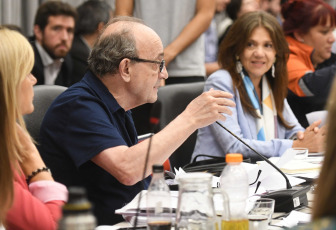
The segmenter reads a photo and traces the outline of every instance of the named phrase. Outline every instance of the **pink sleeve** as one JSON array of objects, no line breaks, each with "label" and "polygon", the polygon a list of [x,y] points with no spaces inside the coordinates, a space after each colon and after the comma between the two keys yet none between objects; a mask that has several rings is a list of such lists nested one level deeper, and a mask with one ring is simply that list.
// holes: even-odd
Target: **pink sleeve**
[{"label": "pink sleeve", "polygon": [[61,200],[65,202],[67,202],[68,195],[68,191],[64,185],[57,182],[48,180],[43,180],[45,181],[37,181],[30,184],[29,185],[29,189],[33,196],[34,196],[44,203],[55,200]]},{"label": "pink sleeve", "polygon": [[[40,194],[37,196],[41,196],[42,192],[34,186],[32,186],[34,191],[32,194],[28,189],[24,176],[19,176],[17,172],[15,176],[14,187],[14,202],[12,207],[7,214],[6,219],[7,227],[6,225],[6,230],[32,229],[37,230],[53,230],[57,229],[58,222],[61,217],[62,213],[61,207],[64,203],[63,199],[58,200],[59,195],[56,195],[55,200],[50,200],[45,203],[40,200],[36,197],[33,194]],[[46,197],[45,194],[41,197]]]}]

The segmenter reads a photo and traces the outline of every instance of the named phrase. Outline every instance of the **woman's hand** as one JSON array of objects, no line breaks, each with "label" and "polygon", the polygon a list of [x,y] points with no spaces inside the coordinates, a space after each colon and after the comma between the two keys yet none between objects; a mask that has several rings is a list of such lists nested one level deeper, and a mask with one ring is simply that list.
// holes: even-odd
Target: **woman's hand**
[{"label": "woman's hand", "polygon": [[297,133],[298,140],[293,141],[293,148],[297,147],[301,147],[308,148],[309,152],[320,152],[324,151],[325,147],[325,143],[326,127],[324,126],[321,128],[318,127],[321,123],[320,119],[319,121],[315,121],[313,124],[306,128],[307,129],[303,132],[301,131]]},{"label": "woman's hand", "polygon": [[311,131],[315,131],[313,132],[318,133],[319,129],[319,127],[317,127],[321,124],[321,120],[317,120],[319,121],[316,121],[308,127],[307,127],[305,131],[298,131],[297,134],[297,138],[300,140],[304,139],[304,134],[305,132],[310,130]]}]

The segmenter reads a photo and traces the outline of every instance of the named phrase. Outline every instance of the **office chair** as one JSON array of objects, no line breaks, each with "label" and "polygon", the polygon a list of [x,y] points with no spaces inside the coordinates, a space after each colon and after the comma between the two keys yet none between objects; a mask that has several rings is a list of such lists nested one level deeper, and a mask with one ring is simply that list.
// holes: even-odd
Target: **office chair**
[{"label": "office chair", "polygon": [[[182,112],[193,99],[200,95],[203,91],[204,86],[204,82],[196,82],[194,83],[188,83],[167,85],[159,89],[158,94],[158,99],[153,105],[150,118],[151,124],[154,128],[153,129],[156,133],[162,129]],[[197,135],[197,131],[195,131],[169,158],[171,168],[177,167],[182,167],[190,162],[193,151],[195,146]]]},{"label": "office chair", "polygon": [[25,115],[24,118],[26,125],[28,131],[33,138],[38,144],[39,138],[40,126],[46,112],[49,107],[56,97],[61,94],[61,93],[67,89],[67,87],[56,85],[36,85],[38,86],[34,86],[34,98],[33,102],[34,106],[34,110],[33,113]]}]

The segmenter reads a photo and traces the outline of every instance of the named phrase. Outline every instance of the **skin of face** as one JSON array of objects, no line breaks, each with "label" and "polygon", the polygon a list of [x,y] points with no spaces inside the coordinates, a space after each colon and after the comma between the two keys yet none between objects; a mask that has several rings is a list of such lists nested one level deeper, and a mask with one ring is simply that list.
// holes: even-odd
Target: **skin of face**
[{"label": "skin of face", "polygon": [[274,48],[272,40],[268,32],[265,28],[261,27],[256,27],[248,40],[247,44],[239,58],[245,70],[248,74],[252,81],[253,82],[257,82],[259,83],[262,77],[272,66],[276,59],[276,52]]},{"label": "skin of face", "polygon": [[270,13],[274,14],[272,15],[277,15],[281,14],[281,4],[280,0],[273,0],[269,2],[269,9],[268,9]]},{"label": "skin of face", "polygon": [[216,0],[216,12],[218,12],[218,13],[223,11],[225,10],[227,5],[232,1],[230,0]]},{"label": "skin of face", "polygon": [[316,26],[311,28],[306,34],[300,36],[302,37],[298,39],[298,40],[314,48],[314,51],[312,57],[313,64],[316,65],[330,58],[332,45],[335,40],[335,38],[333,34],[333,29],[334,31],[335,27],[331,26],[330,19],[330,17],[327,22],[324,26],[320,25],[320,24]]},{"label": "skin of face", "polygon": [[260,7],[259,6],[258,2],[255,0],[242,0],[242,4],[240,9],[238,13],[237,12],[237,17],[239,17],[244,14],[249,12],[253,12],[259,10]]},{"label": "skin of face", "polygon": [[29,114],[33,112],[34,110],[33,100],[34,94],[33,86],[37,83],[37,80],[31,73],[27,75],[20,84],[18,92],[19,105],[21,110],[22,115]]},{"label": "skin of face", "polygon": [[[128,91],[133,94],[135,98],[138,98],[139,104],[148,103],[152,103],[157,100],[157,96],[158,88],[160,87],[162,79],[168,79],[168,73],[165,67],[161,73],[159,70],[159,64],[154,63],[142,62],[134,62],[131,80],[129,87],[132,88]],[[161,61],[163,58],[163,46],[161,40],[157,34],[149,28],[144,26],[139,26],[139,30],[136,37],[137,41],[136,41],[138,53],[139,58],[157,61]]]},{"label": "skin of face", "polygon": [[57,16],[49,16],[48,20],[48,24],[46,26],[43,31],[35,24],[34,30],[35,34],[37,40],[46,51],[53,59],[57,59],[65,57],[69,51],[71,47],[74,36],[75,21],[73,17],[64,15]]}]

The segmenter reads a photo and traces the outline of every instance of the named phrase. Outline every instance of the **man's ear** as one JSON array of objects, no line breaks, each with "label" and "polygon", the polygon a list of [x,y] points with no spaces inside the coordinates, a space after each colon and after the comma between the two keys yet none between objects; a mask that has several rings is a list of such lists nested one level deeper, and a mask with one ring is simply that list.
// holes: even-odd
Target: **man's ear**
[{"label": "man's ear", "polygon": [[300,42],[302,42],[303,44],[304,40],[302,34],[298,32],[293,32],[294,38]]},{"label": "man's ear", "polygon": [[35,37],[38,42],[41,42],[43,37],[43,32],[38,25],[34,25],[34,33]]},{"label": "man's ear", "polygon": [[103,23],[105,22],[99,22],[98,27],[97,25],[97,30],[99,34],[103,29],[106,24]]},{"label": "man's ear", "polygon": [[131,78],[131,71],[130,66],[131,60],[127,58],[125,58],[120,62],[119,67],[119,72],[122,79],[126,82],[130,82]]}]

